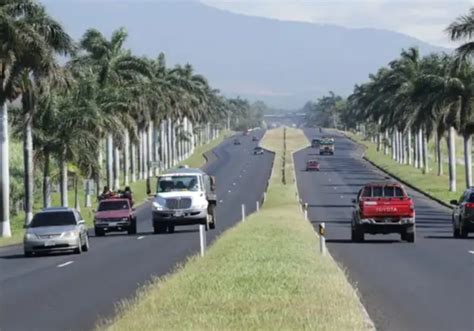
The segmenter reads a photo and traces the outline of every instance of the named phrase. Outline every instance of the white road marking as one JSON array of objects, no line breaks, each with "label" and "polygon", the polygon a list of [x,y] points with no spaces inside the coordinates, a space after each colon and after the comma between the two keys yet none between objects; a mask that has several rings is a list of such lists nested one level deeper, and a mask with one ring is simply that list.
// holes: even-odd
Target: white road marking
[{"label": "white road marking", "polygon": [[235,186],[236,184],[234,181],[233,185]]},{"label": "white road marking", "polygon": [[469,253],[474,255],[474,251],[468,251]]},{"label": "white road marking", "polygon": [[228,193],[231,193],[231,190],[228,190]]},{"label": "white road marking", "polygon": [[220,200],[219,203],[223,203],[223,200]]},{"label": "white road marking", "polygon": [[340,196],[342,200],[344,197],[342,194],[341,196]]},{"label": "white road marking", "polygon": [[334,187],[335,191],[337,188],[338,187]]},{"label": "white road marking", "polygon": [[69,265],[74,263],[74,261],[70,261],[66,262],[57,266],[58,268],[62,268]]},{"label": "white road marking", "polygon": [[146,237],[144,236],[140,236],[136,239],[139,240],[143,239]]}]

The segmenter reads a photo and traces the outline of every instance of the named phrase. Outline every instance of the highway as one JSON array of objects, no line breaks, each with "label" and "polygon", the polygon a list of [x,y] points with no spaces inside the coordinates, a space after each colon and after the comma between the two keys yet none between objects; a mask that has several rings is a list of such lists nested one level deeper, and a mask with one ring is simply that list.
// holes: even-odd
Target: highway
[{"label": "highway", "polygon": [[[199,236],[197,226],[177,227],[174,234],[152,235],[150,202],[137,209],[138,234],[131,236],[125,234],[109,234],[105,237],[96,238],[91,234],[91,250],[81,255],[60,255],[24,258],[22,246],[0,248],[0,331],[64,330],[91,330],[101,320],[113,317],[120,300],[133,297],[137,289],[152,279],[170,273],[189,256],[199,251]],[[249,137],[238,136],[243,145],[233,146],[233,138],[228,138],[214,150],[214,155],[210,155],[210,163],[204,167],[207,172],[216,176],[218,193],[217,228],[208,232],[208,243],[238,222],[241,216],[241,204],[246,203],[247,214],[255,210],[255,203],[263,194],[271,169],[274,154],[252,155],[253,149],[257,143],[251,141],[251,136],[255,135],[261,138],[265,131],[253,131]]]},{"label": "highway", "polygon": [[[400,235],[366,235],[366,243],[352,243],[350,239],[350,224],[352,209],[351,201],[361,187],[367,182],[383,179],[386,175],[362,159],[363,149],[342,135],[308,128],[305,132],[309,139],[327,134],[335,136],[335,156],[319,156],[319,150],[307,148],[294,155],[299,190],[301,199],[309,204],[309,218],[316,228],[319,222],[325,222],[329,252],[347,273],[351,282],[360,292],[362,301],[378,330],[451,330],[455,331],[474,330],[474,241],[472,236],[468,239],[452,239],[451,210],[430,200],[418,192],[408,189],[415,202],[417,225],[416,243],[412,244],[400,241]],[[321,172],[304,172],[305,163],[308,158],[319,159],[321,166]]]}]

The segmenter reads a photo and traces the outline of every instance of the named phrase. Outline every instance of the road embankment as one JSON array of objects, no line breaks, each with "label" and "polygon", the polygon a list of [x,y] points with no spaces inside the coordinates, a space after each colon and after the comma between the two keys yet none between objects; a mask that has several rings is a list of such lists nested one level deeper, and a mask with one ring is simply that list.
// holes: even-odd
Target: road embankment
[{"label": "road embankment", "polygon": [[317,250],[318,240],[310,223],[305,221],[296,198],[296,186],[292,178],[282,181],[282,165],[284,160],[287,177],[293,173],[292,152],[307,145],[307,140],[301,130],[287,129],[286,152],[283,156],[283,129],[267,131],[262,143],[263,148],[276,152],[274,166],[265,203],[259,212],[247,217],[246,221],[227,231],[207,251],[204,257],[193,257],[173,274],[156,280],[142,289],[134,300],[122,303],[116,319],[97,328],[111,330],[144,330],[221,329],[230,330],[253,329],[271,330],[278,329],[352,330],[366,330],[372,328],[355,292],[346,279],[345,275],[329,255],[322,257]]}]

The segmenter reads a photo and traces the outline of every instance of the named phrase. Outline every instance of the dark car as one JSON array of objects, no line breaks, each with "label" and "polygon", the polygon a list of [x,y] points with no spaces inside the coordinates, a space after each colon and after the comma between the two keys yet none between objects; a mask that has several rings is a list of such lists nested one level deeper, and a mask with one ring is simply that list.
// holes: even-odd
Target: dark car
[{"label": "dark car", "polygon": [[260,155],[264,154],[264,149],[262,147],[258,147],[258,146],[254,148],[254,154],[256,155]]},{"label": "dark car", "polygon": [[235,145],[241,145],[241,144],[240,140],[236,139],[235,139],[233,143]]},{"label": "dark car", "polygon": [[320,165],[318,161],[314,160],[308,160],[306,163],[306,171],[319,171],[320,169]]},{"label": "dark car", "polygon": [[103,236],[108,232],[117,232],[126,231],[130,234],[137,234],[137,229],[136,218],[131,207],[129,199],[123,198],[125,199],[116,199],[102,200],[99,204],[94,220],[94,228],[96,236]]},{"label": "dark car", "polygon": [[256,142],[259,141],[258,137],[254,136],[252,137],[252,141]]},{"label": "dark car", "polygon": [[314,139],[312,139],[311,146],[313,148],[319,148],[320,140],[321,139],[316,138]]},{"label": "dark car", "polygon": [[453,234],[454,238],[466,238],[470,232],[474,232],[474,188],[471,187],[465,191],[462,195],[459,200],[452,200],[451,203],[454,207],[452,216]]}]

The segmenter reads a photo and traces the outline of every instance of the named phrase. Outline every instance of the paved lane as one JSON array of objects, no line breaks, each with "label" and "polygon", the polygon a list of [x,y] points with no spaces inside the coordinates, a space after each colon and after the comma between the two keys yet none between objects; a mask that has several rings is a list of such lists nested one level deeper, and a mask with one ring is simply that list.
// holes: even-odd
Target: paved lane
[{"label": "paved lane", "polygon": [[[352,210],[351,202],[362,185],[370,181],[383,179],[386,175],[375,168],[361,158],[362,150],[359,146],[341,135],[337,135],[335,156],[319,156],[318,151],[309,148],[295,154],[295,161],[300,195],[304,201],[309,203],[309,219],[316,227],[319,222],[326,222],[329,251],[348,273],[349,277],[361,293],[362,300],[379,330],[474,330],[474,255],[468,252],[474,250],[474,238],[464,239],[453,239],[450,221],[450,210],[428,199],[419,193],[409,189],[409,194],[414,198],[417,217],[417,242],[413,244],[401,242],[399,235],[366,235],[366,243],[351,243],[350,238],[350,222]],[[320,173],[303,172],[306,160],[313,157],[321,161],[321,169]],[[309,139],[328,133],[309,129],[305,131]]]},{"label": "paved lane", "polygon": [[[98,320],[113,316],[116,304],[121,300],[133,296],[137,288],[147,282],[154,276],[161,276],[173,271],[176,265],[185,261],[187,257],[199,251],[199,240],[197,226],[177,227],[175,234],[152,235],[150,204],[146,204],[137,210],[138,222],[138,233],[134,236],[114,234],[99,238],[91,237],[91,251],[81,255],[65,255],[23,258],[21,246],[0,248],[0,331],[19,330],[91,330]],[[253,156],[252,151],[256,144],[250,137],[240,137],[242,146],[234,146],[231,138],[227,139],[214,150],[216,158],[211,164],[206,165],[207,172],[216,176],[219,202],[217,210],[217,229],[208,232],[208,240],[212,241],[222,232],[236,224],[241,217],[241,204],[246,203],[248,212],[254,211],[255,202],[263,193],[271,168],[273,155]],[[256,135],[262,137],[264,131],[259,131]]]}]

